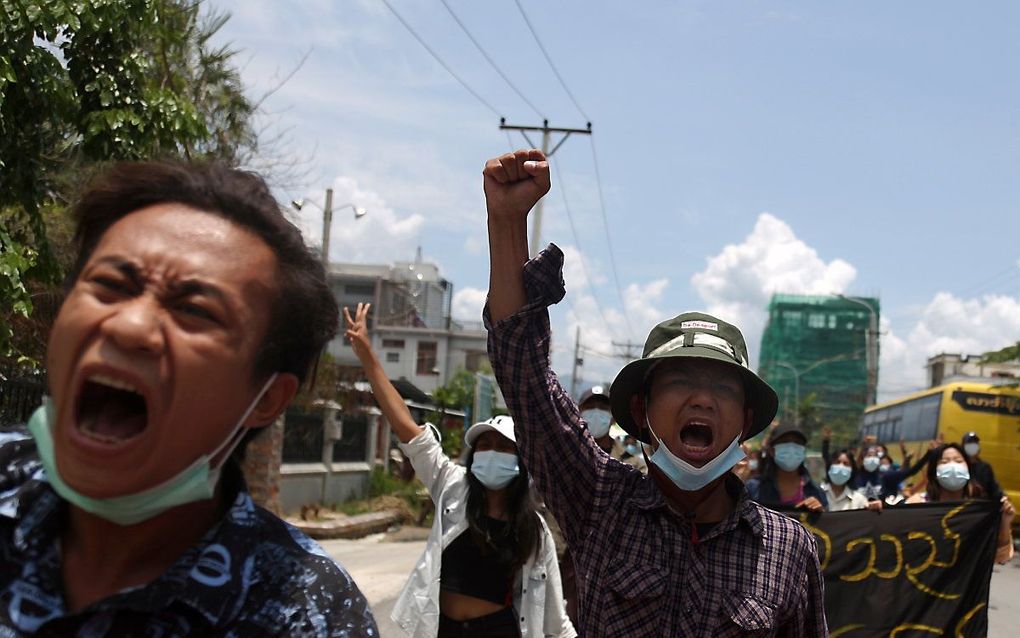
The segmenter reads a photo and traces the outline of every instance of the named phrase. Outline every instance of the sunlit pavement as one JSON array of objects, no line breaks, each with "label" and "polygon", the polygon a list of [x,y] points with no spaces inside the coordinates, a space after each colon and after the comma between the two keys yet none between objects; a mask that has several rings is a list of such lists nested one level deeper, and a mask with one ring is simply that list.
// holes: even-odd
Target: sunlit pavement
[{"label": "sunlit pavement", "polygon": [[[401,638],[405,636],[389,618],[396,597],[424,548],[424,541],[391,542],[386,540],[384,535],[378,534],[359,540],[334,540],[321,542],[327,551],[346,567],[368,599],[378,622],[382,638]],[[1020,553],[1009,564],[994,567],[989,604],[989,638],[1015,638],[1020,624]],[[423,529],[419,537],[428,531]]]}]

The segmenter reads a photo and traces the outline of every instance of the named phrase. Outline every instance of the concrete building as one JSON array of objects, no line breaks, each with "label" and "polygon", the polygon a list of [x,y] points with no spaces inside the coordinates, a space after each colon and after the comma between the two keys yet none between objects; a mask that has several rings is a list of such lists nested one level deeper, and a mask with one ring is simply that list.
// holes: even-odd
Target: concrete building
[{"label": "concrete building", "polygon": [[[404,379],[429,395],[444,384],[459,369],[477,372],[487,365],[487,336],[481,322],[457,322],[450,316],[454,285],[440,276],[437,265],[419,262],[399,262],[389,265],[332,264],[330,275],[331,285],[340,306],[353,308],[359,303],[373,303],[370,325],[373,344],[390,379]],[[329,352],[341,366],[359,366],[358,361],[346,339],[341,335],[329,345]]]},{"label": "concrete building", "polygon": [[981,355],[954,354],[942,353],[928,359],[926,365],[928,387],[934,387],[957,380],[979,381],[990,383],[1016,383],[1020,377],[1020,360],[1016,360],[1000,362],[986,362]]},{"label": "concrete building", "polygon": [[798,406],[810,395],[814,395],[819,418],[823,423],[835,419],[857,419],[868,403],[869,385],[869,363],[873,363],[871,383],[877,386],[878,334],[873,334],[869,326],[877,326],[880,312],[879,300],[875,298],[810,295],[774,294],[768,307],[769,319],[762,336],[759,372],[776,389],[780,399],[779,418],[792,421],[797,419]]},{"label": "concrete building", "polygon": [[[453,284],[442,278],[436,265],[421,261],[420,250],[417,261],[389,264],[330,264],[329,283],[340,307],[350,307],[352,314],[358,303],[372,303],[369,325],[373,345],[387,373],[418,420],[433,409],[429,396],[462,368],[475,373],[488,369],[487,335],[481,322],[457,322],[451,316]],[[324,426],[332,421],[326,411],[308,413],[288,412],[284,437],[280,487],[280,505],[284,512],[292,512],[304,504],[322,501],[332,503],[366,495],[371,467],[377,462],[388,463],[389,426],[374,405],[368,385],[362,380],[360,364],[342,330],[326,349],[347,379],[337,412],[342,428]],[[447,428],[463,422],[465,412],[447,409]]]}]

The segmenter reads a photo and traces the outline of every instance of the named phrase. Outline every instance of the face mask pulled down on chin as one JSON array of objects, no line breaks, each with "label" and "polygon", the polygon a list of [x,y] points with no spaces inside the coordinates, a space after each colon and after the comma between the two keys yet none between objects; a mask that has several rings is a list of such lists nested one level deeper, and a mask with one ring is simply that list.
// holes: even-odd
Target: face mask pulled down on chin
[{"label": "face mask pulled down on chin", "polygon": [[[214,496],[222,468],[230,454],[243,438],[244,423],[277,376],[274,372],[244,412],[227,438],[211,453],[203,454],[175,475],[155,486],[135,493],[103,498],[91,497],[80,492],[66,483],[59,473],[52,434],[57,412],[56,407],[48,396],[26,424],[34,439],[47,479],[56,493],[66,501],[101,518],[122,526],[134,525],[152,518],[176,506],[209,499]],[[220,456],[224,457],[216,468],[211,467],[213,460]]]},{"label": "face mask pulled down on chin", "polygon": [[645,424],[658,447],[654,452],[650,452],[650,446],[643,444],[645,454],[652,463],[673,483],[680,489],[686,491],[697,491],[707,486],[730,470],[746,456],[739,443],[739,435],[717,456],[699,468],[674,455],[654,432],[648,420],[646,411]]}]

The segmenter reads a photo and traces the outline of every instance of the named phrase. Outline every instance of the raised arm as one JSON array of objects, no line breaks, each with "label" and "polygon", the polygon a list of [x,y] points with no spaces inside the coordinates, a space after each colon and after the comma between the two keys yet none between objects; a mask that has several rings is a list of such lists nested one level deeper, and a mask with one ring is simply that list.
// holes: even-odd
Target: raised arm
[{"label": "raised arm", "polygon": [[484,189],[486,198],[490,256],[490,281],[488,305],[492,322],[497,322],[517,312],[527,303],[522,269],[528,260],[527,217],[531,209],[550,188],[550,175],[548,162],[541,151],[533,149],[509,153],[488,161],[483,171]]},{"label": "raised arm", "polygon": [[345,306],[343,312],[347,328],[344,335],[349,339],[355,353],[362,365],[380,409],[400,441],[405,444],[423,431],[415,422],[403,399],[389,380],[380,362],[372,349],[367,326],[367,317],[371,304],[358,303],[354,318]]},{"label": "raised arm", "polygon": [[830,450],[832,431],[827,425],[821,429],[821,452],[824,464],[825,471],[827,471],[832,462]]}]

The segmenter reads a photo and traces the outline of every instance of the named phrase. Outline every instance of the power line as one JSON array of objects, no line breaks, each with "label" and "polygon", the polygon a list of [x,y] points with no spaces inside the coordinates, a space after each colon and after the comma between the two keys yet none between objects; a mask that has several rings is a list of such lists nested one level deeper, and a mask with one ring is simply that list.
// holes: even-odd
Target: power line
[{"label": "power line", "polygon": [[585,113],[572,93],[567,86],[537,34],[537,33],[523,8],[519,0],[514,0],[523,18],[534,38],[537,44],[562,87],[569,97],[579,112],[586,121],[590,121],[590,119]]},{"label": "power line", "polygon": [[1003,270],[987,278],[975,285],[971,287],[970,291],[962,294],[967,296],[979,294],[983,289],[990,289],[1010,283],[1012,279],[1006,276],[1012,274],[1016,276],[1019,267],[1016,265],[1011,265]]},{"label": "power line", "polygon": [[538,108],[529,100],[524,95],[514,84],[502,70],[488,54],[451,8],[446,0],[440,0],[454,20],[460,27],[482,55],[489,63],[492,67],[515,93],[540,117],[545,118]]},{"label": "power line", "polygon": [[630,318],[626,302],[623,296],[617,270],[612,242],[608,227],[608,223],[598,160],[593,135],[590,139],[592,151],[592,155],[602,218],[614,281],[624,315],[630,334],[634,334],[634,330]]},{"label": "power line", "polygon": [[583,256],[579,240],[573,220],[573,216],[570,208],[563,182],[561,169],[553,172],[556,174],[563,203],[566,211],[569,224],[573,238],[577,247],[582,267],[590,289],[592,298],[595,300],[595,304],[601,318],[607,329],[610,334],[614,332],[611,325],[607,320],[602,310],[602,308],[595,293],[595,283],[591,275]]},{"label": "power line", "polygon": [[439,64],[471,94],[494,114],[500,117],[500,113],[493,106],[474,90],[447,65],[438,55],[410,25],[396,10],[387,0],[381,0],[394,15],[404,26],[432,56]]}]

